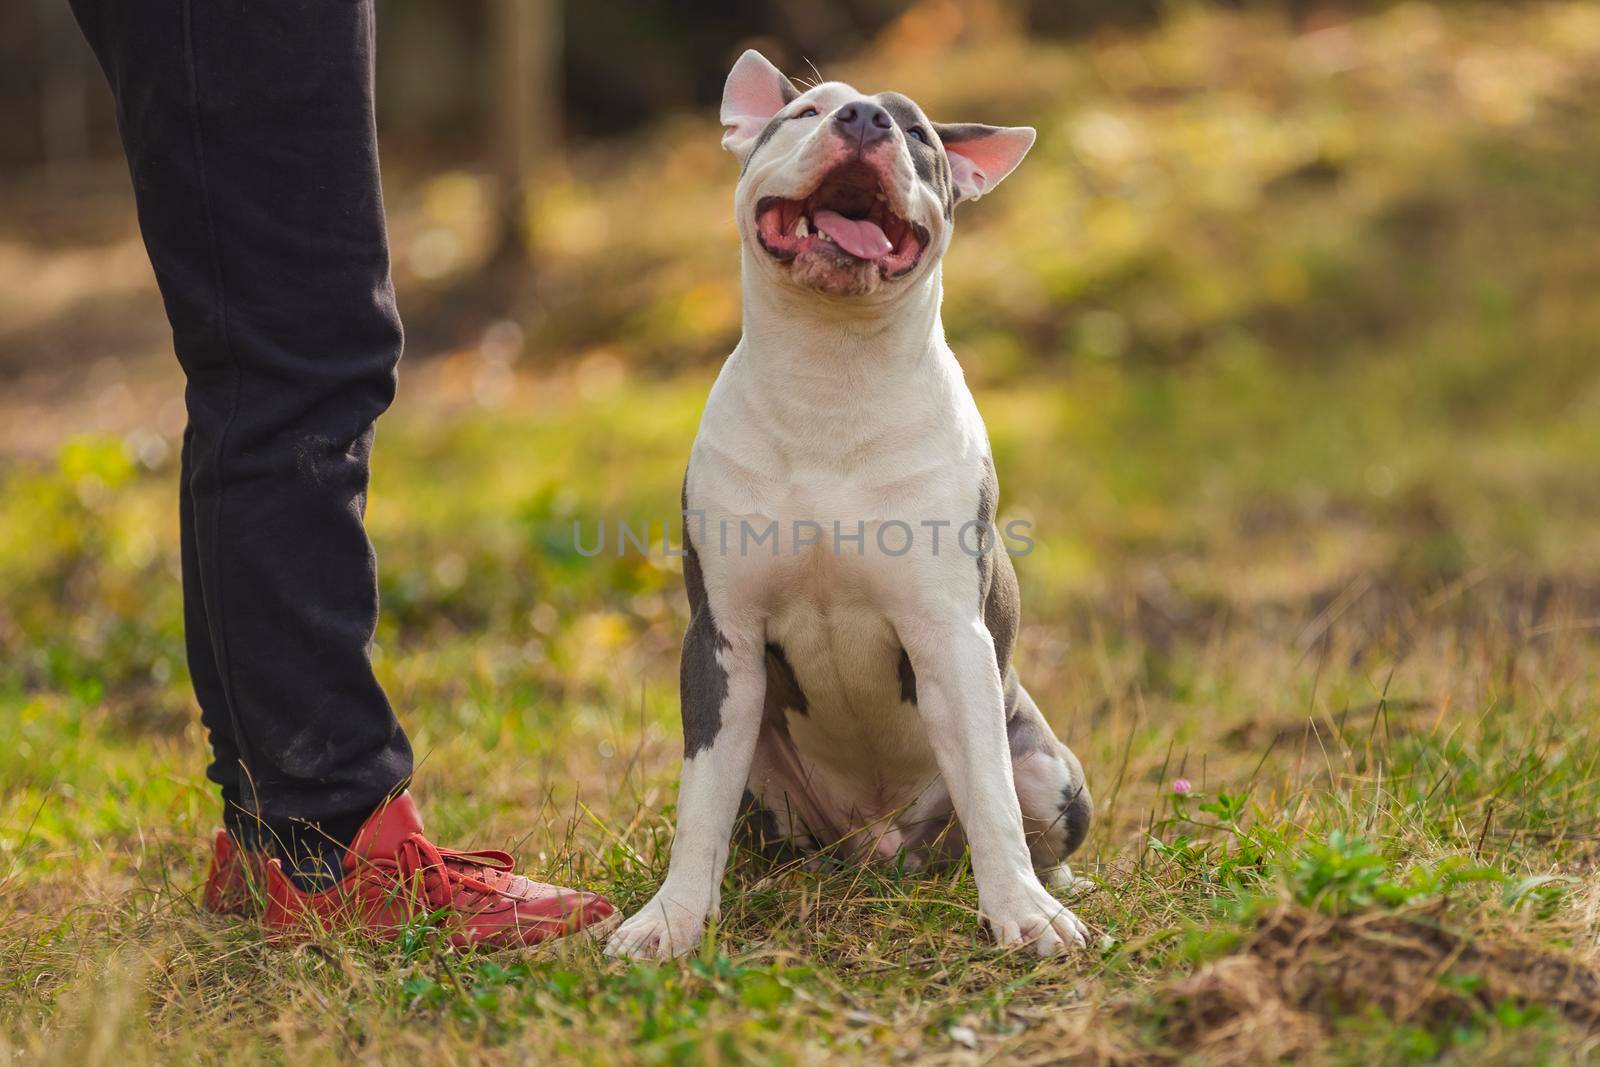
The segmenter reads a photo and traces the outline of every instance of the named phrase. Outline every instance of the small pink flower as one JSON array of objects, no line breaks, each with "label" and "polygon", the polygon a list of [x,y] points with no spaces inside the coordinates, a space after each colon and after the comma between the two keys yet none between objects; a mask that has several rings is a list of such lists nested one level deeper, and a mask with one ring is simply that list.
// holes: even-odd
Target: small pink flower
[{"label": "small pink flower", "polygon": [[1186,795],[1191,792],[1192,786],[1189,780],[1185,778],[1178,778],[1172,782],[1172,793],[1180,795]]}]

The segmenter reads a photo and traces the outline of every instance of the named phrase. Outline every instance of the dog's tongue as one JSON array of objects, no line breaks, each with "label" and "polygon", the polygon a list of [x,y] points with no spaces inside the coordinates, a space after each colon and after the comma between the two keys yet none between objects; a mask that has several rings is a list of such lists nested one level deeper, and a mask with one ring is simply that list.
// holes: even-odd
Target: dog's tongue
[{"label": "dog's tongue", "polygon": [[879,226],[869,220],[851,220],[831,210],[816,211],[813,220],[818,229],[830,237],[837,244],[852,255],[865,260],[874,260],[890,252],[893,246]]}]

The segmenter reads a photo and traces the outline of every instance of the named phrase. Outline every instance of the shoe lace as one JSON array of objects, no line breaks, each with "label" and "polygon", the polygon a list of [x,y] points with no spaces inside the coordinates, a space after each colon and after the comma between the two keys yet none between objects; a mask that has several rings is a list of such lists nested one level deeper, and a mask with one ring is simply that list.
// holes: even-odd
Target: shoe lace
[{"label": "shoe lace", "polygon": [[502,886],[515,867],[510,854],[497,850],[462,851],[437,846],[418,831],[403,839],[395,849],[394,856],[365,860],[362,869],[369,885],[386,894],[408,891],[421,894],[417,902],[432,910],[455,907],[472,901],[463,897],[503,897],[509,895]]}]

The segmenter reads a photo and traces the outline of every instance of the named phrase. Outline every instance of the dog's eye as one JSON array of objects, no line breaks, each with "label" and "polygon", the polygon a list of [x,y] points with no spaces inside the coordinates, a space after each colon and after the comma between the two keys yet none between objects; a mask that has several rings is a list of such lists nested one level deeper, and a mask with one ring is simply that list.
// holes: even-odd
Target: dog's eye
[{"label": "dog's eye", "polygon": [[819,112],[817,107],[809,106],[790,117],[795,118],[801,118],[814,117],[818,116]]},{"label": "dog's eye", "polygon": [[925,144],[929,143],[928,137],[926,132],[921,126],[913,126],[907,132],[908,136],[913,138]]}]

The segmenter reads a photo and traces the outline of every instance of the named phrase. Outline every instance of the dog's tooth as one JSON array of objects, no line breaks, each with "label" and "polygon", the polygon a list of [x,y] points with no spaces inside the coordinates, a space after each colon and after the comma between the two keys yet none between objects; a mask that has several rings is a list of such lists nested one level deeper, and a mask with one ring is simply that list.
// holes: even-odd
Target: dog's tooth
[{"label": "dog's tooth", "polygon": [[807,219],[802,215],[797,221],[794,228],[794,236],[801,238],[808,236],[810,231]]}]

